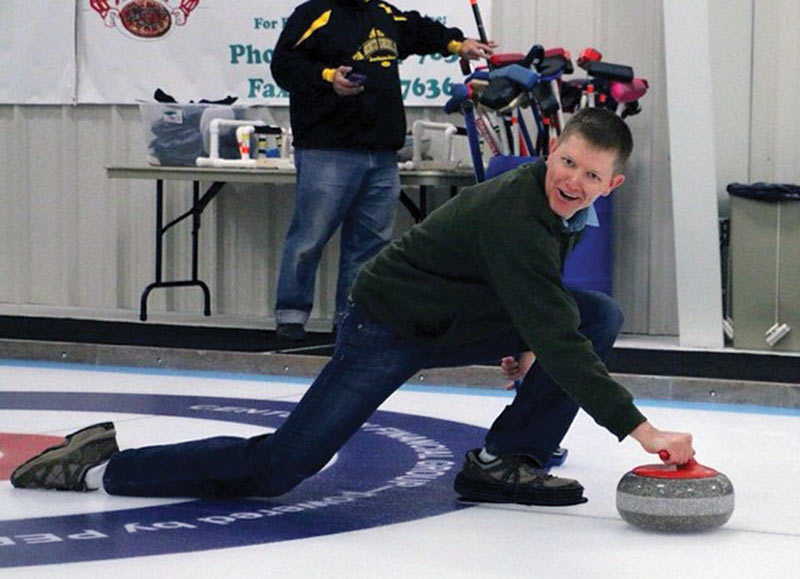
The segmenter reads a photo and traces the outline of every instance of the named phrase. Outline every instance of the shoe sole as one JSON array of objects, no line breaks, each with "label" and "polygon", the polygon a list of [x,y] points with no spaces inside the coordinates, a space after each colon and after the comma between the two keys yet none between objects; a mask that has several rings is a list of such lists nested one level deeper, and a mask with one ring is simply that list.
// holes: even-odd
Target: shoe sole
[{"label": "shoe sole", "polygon": [[30,471],[50,461],[56,461],[64,456],[81,448],[88,444],[105,439],[114,438],[116,434],[113,422],[106,422],[89,426],[66,436],[63,443],[48,448],[17,467],[13,472],[10,479],[13,486],[17,488],[43,488],[42,486],[25,483],[21,481]]},{"label": "shoe sole", "polygon": [[453,487],[463,500],[475,502],[508,503],[516,503],[526,505],[549,506],[567,506],[585,503],[589,500],[583,496],[584,487],[559,489],[536,489],[523,493],[507,492],[495,485],[474,482],[467,479],[460,472],[456,477]]}]

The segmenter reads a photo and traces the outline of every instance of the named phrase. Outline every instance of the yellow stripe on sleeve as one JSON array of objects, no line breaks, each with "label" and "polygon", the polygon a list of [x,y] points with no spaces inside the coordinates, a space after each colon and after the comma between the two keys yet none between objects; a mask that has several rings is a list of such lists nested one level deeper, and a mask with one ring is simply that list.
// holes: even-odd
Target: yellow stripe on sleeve
[{"label": "yellow stripe on sleeve", "polygon": [[332,10],[327,10],[323,14],[313,21],[311,25],[294,45],[294,49],[310,37],[315,31],[327,25],[329,21]]},{"label": "yellow stripe on sleeve", "polygon": [[321,74],[323,79],[324,80],[331,83],[334,81],[334,77],[336,70],[337,69],[330,68],[326,68],[324,69],[323,69]]},{"label": "yellow stripe on sleeve", "polygon": [[452,54],[458,54],[461,48],[462,44],[463,43],[457,40],[452,40],[448,43],[447,48],[447,50]]}]

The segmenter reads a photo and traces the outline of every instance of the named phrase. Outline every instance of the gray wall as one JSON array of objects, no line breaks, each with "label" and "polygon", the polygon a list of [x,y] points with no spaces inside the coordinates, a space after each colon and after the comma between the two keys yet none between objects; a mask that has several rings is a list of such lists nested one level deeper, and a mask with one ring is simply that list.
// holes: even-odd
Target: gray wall
[{"label": "gray wall", "polygon": [[[128,106],[0,106],[0,244],[0,313],[47,314],[114,319],[136,318],[140,292],[153,278],[154,185],[149,182],[106,179],[105,166],[147,162],[138,110]],[[490,29],[504,51],[525,52],[533,42],[569,48],[575,57],[587,45],[600,49],[606,61],[627,63],[650,82],[651,90],[642,102],[644,113],[629,119],[637,146],[625,185],[614,194],[614,292],[627,314],[625,332],[669,336],[677,333],[676,298],[661,1],[655,0],[543,0],[523,2],[495,0]],[[711,2],[714,81],[724,88],[715,92],[719,197],[725,205],[724,185],[729,181],[762,180],[797,181],[797,115],[792,96],[797,93],[799,59],[784,56],[799,53],[800,7],[795,0],[766,1],[736,0]],[[230,186],[207,208],[201,232],[201,277],[211,284],[214,316],[202,323],[269,327],[281,244],[291,215],[292,189],[287,186]],[[201,308],[200,294],[192,288],[154,292],[149,302],[153,320],[196,322]],[[331,316],[337,253],[333,244],[322,262],[313,320],[324,327]],[[183,224],[172,232],[167,246],[166,277],[189,275],[189,227]],[[189,207],[189,184],[167,183],[168,214],[174,216]],[[444,113],[431,109],[409,109],[409,122],[422,117],[445,121]],[[411,225],[403,208],[399,210],[397,232]],[[287,121],[286,110],[270,110],[277,121]]]}]

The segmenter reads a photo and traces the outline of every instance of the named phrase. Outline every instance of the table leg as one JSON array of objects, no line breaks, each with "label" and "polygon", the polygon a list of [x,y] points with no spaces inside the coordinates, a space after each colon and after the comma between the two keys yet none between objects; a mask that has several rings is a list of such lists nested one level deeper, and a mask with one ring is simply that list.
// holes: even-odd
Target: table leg
[{"label": "table leg", "polygon": [[[198,181],[193,181],[193,200],[191,209],[164,225],[164,207],[163,180],[156,179],[156,200],[155,281],[147,285],[141,296],[140,305],[140,320],[146,321],[148,316],[147,311],[147,301],[152,290],[159,288],[190,287],[198,287],[202,290],[204,298],[204,315],[211,316],[211,304],[210,291],[206,283],[199,279],[199,235],[202,213],[207,205],[221,189],[225,183],[215,181],[201,198],[200,193],[200,185]],[[163,242],[164,236],[169,229],[190,216],[192,217],[192,237],[191,260],[192,275],[190,280],[163,281]]]}]

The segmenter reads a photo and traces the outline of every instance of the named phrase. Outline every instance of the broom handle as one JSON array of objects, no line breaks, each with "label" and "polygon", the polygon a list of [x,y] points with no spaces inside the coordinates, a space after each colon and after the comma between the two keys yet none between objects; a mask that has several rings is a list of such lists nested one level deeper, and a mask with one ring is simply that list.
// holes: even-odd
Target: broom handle
[{"label": "broom handle", "polygon": [[477,0],[470,0],[470,2],[477,27],[480,41],[484,43],[488,43],[488,38],[485,31],[484,25],[479,6]]}]

